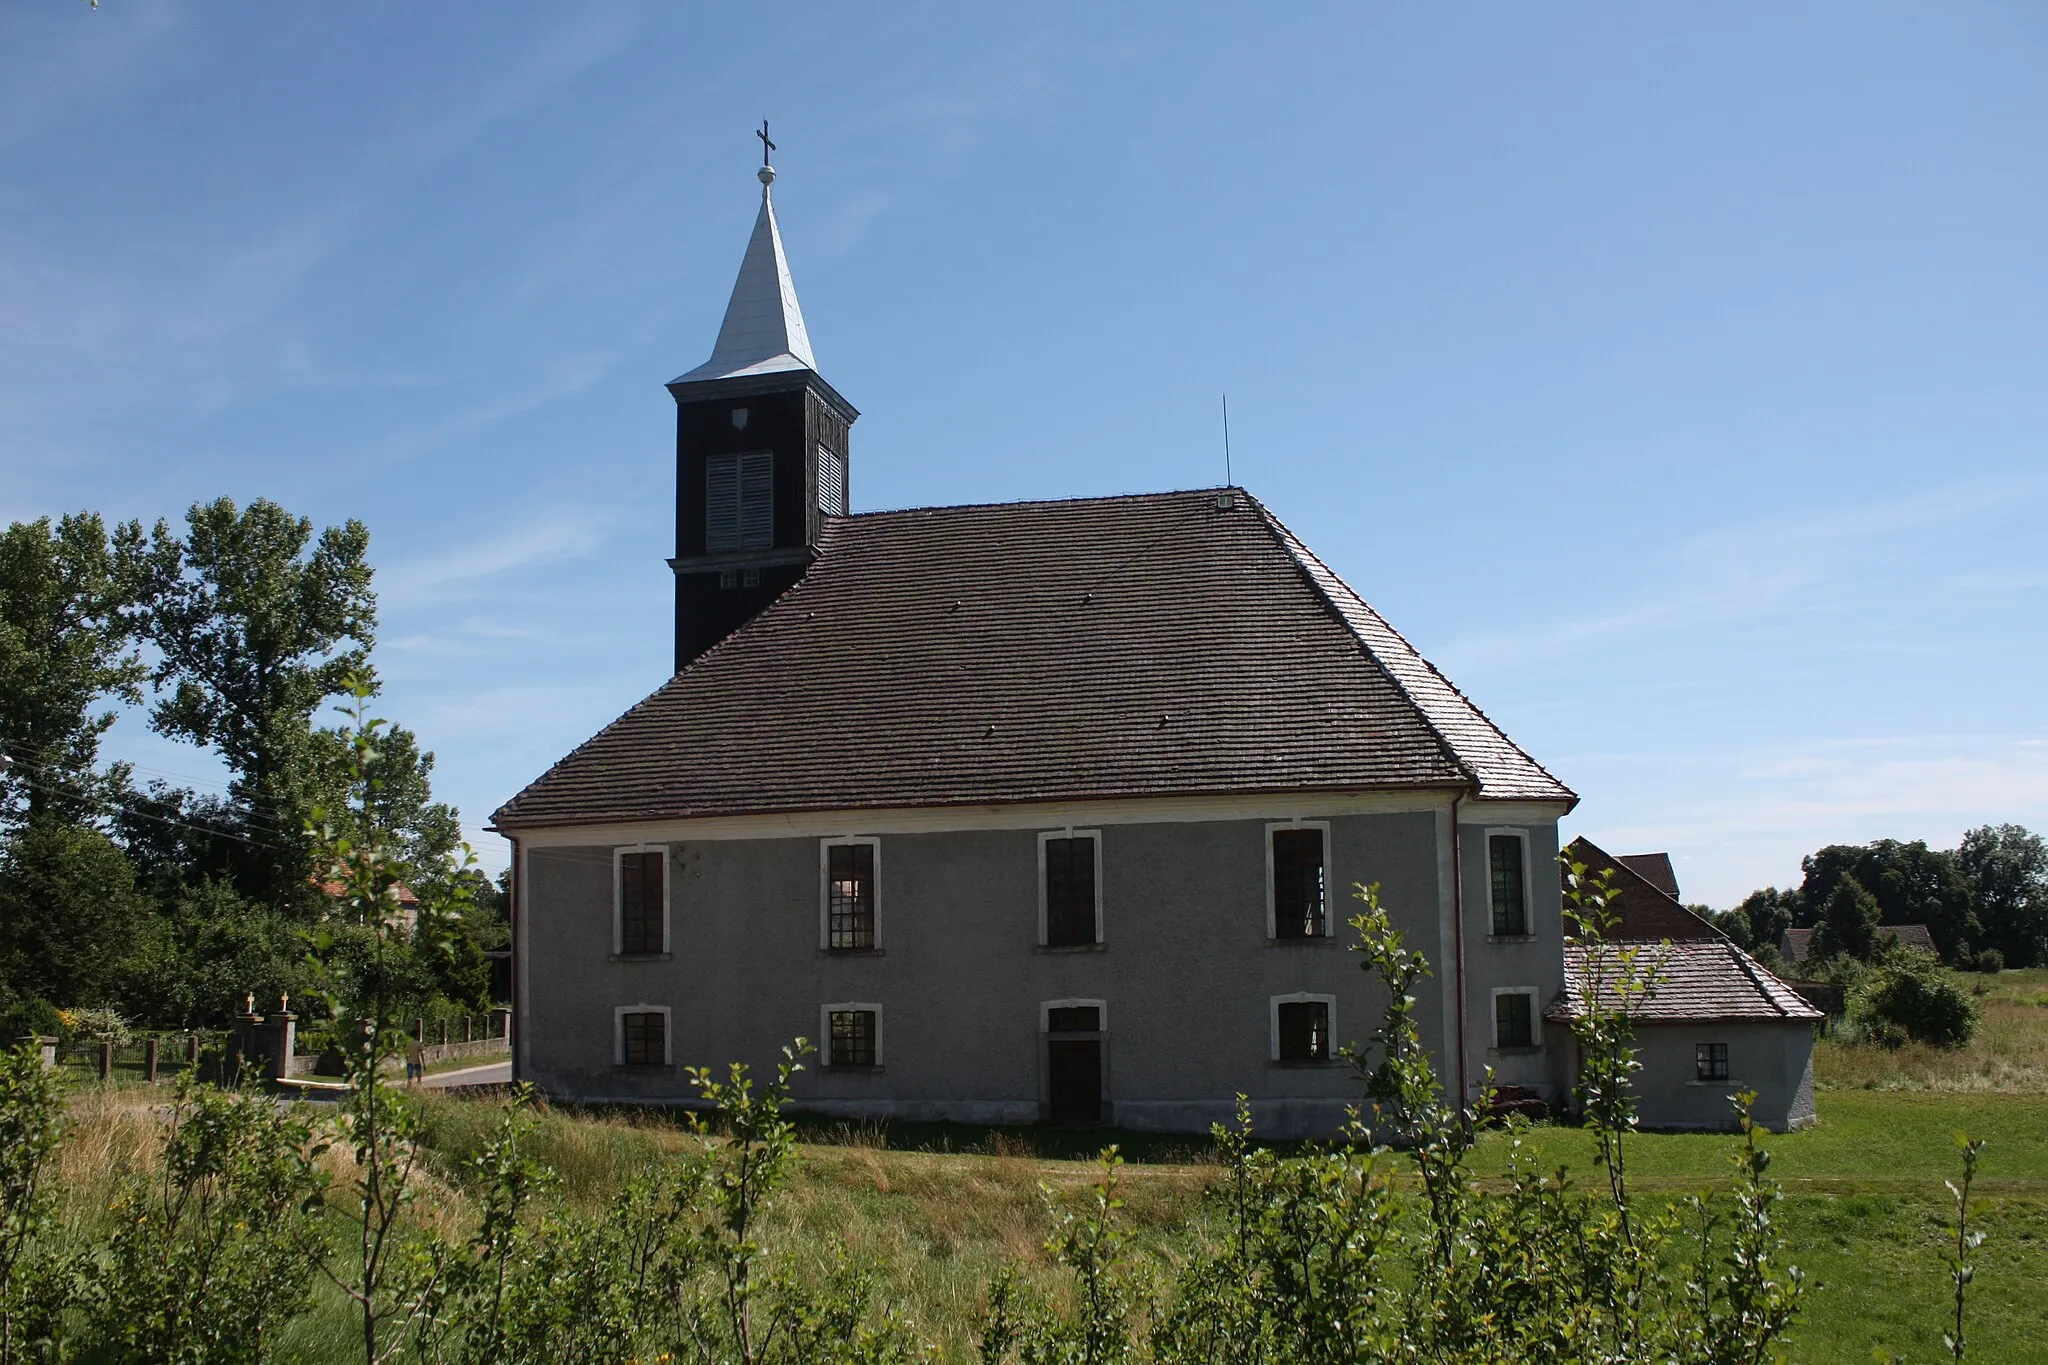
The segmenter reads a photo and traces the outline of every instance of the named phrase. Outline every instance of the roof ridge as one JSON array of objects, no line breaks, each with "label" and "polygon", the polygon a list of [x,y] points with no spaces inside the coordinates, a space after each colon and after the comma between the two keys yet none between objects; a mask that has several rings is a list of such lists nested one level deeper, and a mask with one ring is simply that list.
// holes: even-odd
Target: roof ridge
[{"label": "roof ridge", "polygon": [[1250,498],[1250,494],[1241,488],[1218,486],[1125,493],[1088,495],[1062,498],[1032,498],[966,503],[917,505],[901,507],[869,509],[831,518],[835,520],[851,521],[915,513],[959,511],[1121,502],[1139,503],[1160,501],[1200,494],[1211,494],[1228,491]]}]

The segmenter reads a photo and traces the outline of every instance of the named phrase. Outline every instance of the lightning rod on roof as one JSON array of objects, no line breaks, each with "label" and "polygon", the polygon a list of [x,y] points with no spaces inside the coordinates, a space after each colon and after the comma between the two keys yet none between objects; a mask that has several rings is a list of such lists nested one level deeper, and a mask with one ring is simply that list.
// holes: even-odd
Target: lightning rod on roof
[{"label": "lightning rod on roof", "polygon": [[1227,391],[1222,394],[1222,410],[1223,436],[1226,459],[1226,487],[1233,484],[1231,469],[1231,457],[1229,429]]}]

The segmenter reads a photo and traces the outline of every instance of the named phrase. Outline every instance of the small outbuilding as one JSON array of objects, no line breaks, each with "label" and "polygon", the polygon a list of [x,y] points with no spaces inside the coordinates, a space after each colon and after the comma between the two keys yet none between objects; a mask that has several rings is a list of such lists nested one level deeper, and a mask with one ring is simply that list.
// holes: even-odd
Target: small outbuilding
[{"label": "small outbuilding", "polygon": [[1567,847],[1564,860],[1611,872],[1619,893],[1613,905],[1619,920],[1604,943],[1566,943],[1563,990],[1544,1014],[1559,1044],[1552,1052],[1576,1059],[1568,1028],[1593,998],[1616,991],[1626,954],[1654,968],[1655,982],[1630,1010],[1642,1069],[1637,1080],[1640,1121],[1645,1128],[1733,1128],[1730,1098],[1743,1090],[1756,1093],[1751,1115],[1774,1132],[1809,1125],[1815,1116],[1812,1058],[1815,1026],[1825,1015],[1716,929],[1630,865],[1639,860],[1614,858],[1582,837]]}]

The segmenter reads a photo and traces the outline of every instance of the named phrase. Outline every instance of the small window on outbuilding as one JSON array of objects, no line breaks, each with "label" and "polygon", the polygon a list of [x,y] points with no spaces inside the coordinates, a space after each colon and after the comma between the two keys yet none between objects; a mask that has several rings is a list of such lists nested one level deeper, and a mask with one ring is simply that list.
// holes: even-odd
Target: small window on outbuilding
[{"label": "small window on outbuilding", "polygon": [[1490,833],[1488,841],[1493,936],[1520,937],[1530,933],[1525,880],[1525,837],[1518,833]]},{"label": "small window on outbuilding", "polygon": [[1535,1047],[1534,993],[1518,990],[1497,991],[1494,996],[1495,1018],[1495,1047],[1499,1049],[1520,1049]]},{"label": "small window on outbuilding", "polygon": [[1729,1079],[1728,1045],[1724,1043],[1704,1042],[1696,1044],[1696,1074],[1699,1081],[1720,1081]]}]

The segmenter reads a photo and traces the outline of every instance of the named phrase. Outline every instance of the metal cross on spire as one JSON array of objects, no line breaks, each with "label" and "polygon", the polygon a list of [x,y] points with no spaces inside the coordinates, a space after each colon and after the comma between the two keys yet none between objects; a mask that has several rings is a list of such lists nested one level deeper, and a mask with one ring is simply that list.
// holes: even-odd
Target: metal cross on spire
[{"label": "metal cross on spire", "polygon": [[769,138],[769,125],[765,117],[762,126],[755,134],[763,142],[763,167],[770,166],[770,153],[778,148]]}]

